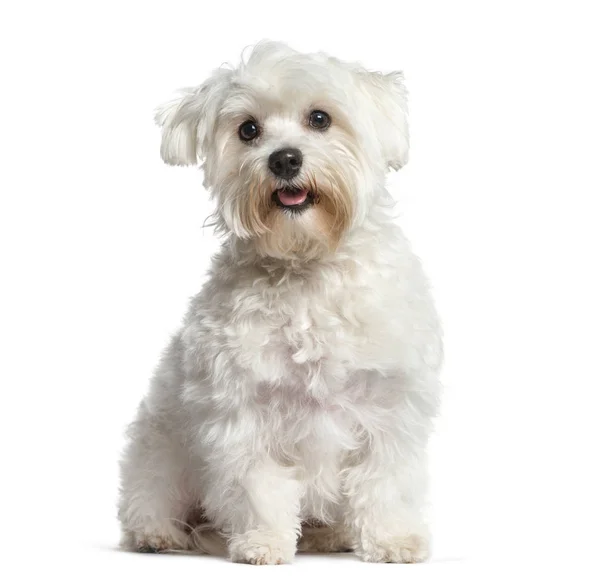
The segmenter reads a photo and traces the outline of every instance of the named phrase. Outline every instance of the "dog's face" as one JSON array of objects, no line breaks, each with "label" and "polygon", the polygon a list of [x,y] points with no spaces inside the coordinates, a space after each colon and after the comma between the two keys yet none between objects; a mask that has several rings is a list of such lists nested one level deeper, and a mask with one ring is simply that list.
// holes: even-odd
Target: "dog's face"
[{"label": "dog's face", "polygon": [[388,168],[399,168],[406,162],[408,151],[405,93],[401,73],[382,75],[318,54],[300,54],[281,44],[263,43],[256,46],[247,61],[235,69],[220,68],[200,87],[184,91],[184,96],[162,107],[156,118],[163,129],[161,153],[166,163],[180,165],[203,162],[205,184],[217,198],[219,222],[223,228],[250,242],[261,255],[283,258],[309,259],[322,256],[335,249],[345,232],[364,218],[374,194]]}]

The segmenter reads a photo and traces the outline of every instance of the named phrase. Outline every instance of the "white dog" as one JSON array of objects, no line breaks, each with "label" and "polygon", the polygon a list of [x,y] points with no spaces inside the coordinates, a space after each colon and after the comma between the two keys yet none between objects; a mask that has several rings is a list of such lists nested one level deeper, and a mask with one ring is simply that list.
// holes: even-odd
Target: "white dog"
[{"label": "white dog", "polygon": [[421,266],[389,212],[391,200],[385,188],[385,172],[405,165],[408,151],[406,96],[401,73],[380,74],[319,54],[301,54],[279,43],[260,43],[238,68],[220,68],[205,82],[159,110],[157,118],[162,128],[161,157],[171,165],[203,164],[205,184],[216,200],[216,223],[226,240],[213,262],[208,282],[193,300],[182,327],[164,353],[146,397],[131,428],[123,462],[120,508],[124,547],[140,551],[193,549],[215,554],[227,551],[233,561],[261,564],[289,563],[297,550],[352,551],[370,562],[420,562],[429,555],[429,538],[423,515],[426,490],[426,447],[438,405],[442,346],[438,320]]}]

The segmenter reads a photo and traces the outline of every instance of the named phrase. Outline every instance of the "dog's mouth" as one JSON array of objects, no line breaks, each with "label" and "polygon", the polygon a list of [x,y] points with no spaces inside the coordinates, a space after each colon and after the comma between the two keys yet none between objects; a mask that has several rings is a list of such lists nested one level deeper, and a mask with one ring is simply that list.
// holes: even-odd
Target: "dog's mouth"
[{"label": "dog's mouth", "polygon": [[298,212],[302,211],[313,205],[316,201],[316,195],[307,189],[288,187],[274,191],[272,195],[273,201],[280,207],[291,211]]}]

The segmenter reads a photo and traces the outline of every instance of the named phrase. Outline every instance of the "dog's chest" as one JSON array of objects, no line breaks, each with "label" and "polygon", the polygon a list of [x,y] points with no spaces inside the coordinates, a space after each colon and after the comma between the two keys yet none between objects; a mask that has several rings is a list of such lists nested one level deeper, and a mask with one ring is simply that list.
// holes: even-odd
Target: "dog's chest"
[{"label": "dog's chest", "polygon": [[[380,369],[386,357],[378,348],[393,329],[389,316],[374,302],[372,290],[365,284],[348,281],[343,284],[314,285],[304,282],[298,282],[282,290],[266,287],[262,290],[252,291],[252,295],[260,294],[260,299],[251,315],[245,314],[245,339],[243,343],[244,363],[249,368],[257,382],[281,385],[301,385],[314,395],[343,386],[360,370]],[[251,300],[243,303],[245,311]]]}]

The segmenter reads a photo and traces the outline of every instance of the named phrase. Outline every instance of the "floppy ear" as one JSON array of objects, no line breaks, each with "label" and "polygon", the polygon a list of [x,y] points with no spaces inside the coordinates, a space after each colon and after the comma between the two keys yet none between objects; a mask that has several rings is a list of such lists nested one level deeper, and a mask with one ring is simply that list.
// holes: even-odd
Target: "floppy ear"
[{"label": "floppy ear", "polygon": [[407,98],[407,93],[404,83],[404,77],[402,72],[394,72],[387,74],[375,72],[360,71],[359,76],[362,88],[367,92],[374,107],[374,121],[377,131],[383,157],[387,166],[397,170],[406,164],[408,160],[409,142]]},{"label": "floppy ear", "polygon": [[214,134],[218,113],[225,96],[225,91],[232,71],[221,69],[213,74],[206,82],[195,88],[188,88],[181,91],[180,97],[164,104],[156,110],[155,119],[158,125],[162,128],[161,157],[168,164],[182,166],[196,164],[203,158]]}]

